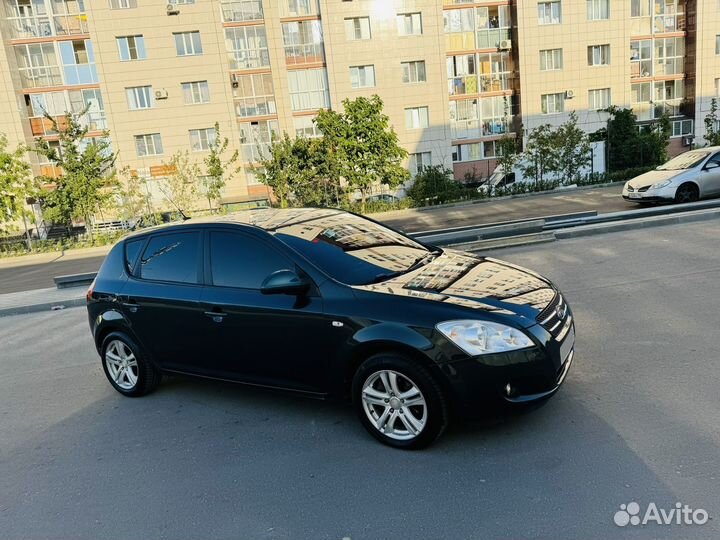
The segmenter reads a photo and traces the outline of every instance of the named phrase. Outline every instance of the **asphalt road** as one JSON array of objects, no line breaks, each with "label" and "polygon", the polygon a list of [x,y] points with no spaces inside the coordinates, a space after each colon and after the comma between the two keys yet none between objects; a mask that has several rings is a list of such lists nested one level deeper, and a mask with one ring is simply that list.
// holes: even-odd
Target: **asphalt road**
[{"label": "asphalt road", "polygon": [[[126,399],[112,390],[101,371],[82,308],[0,319],[0,533],[2,540],[61,539],[410,539],[543,538],[564,539],[716,539],[720,533],[720,464],[718,299],[720,295],[720,263],[717,257],[718,222],[703,222],[502,250],[499,256],[542,272],[561,286],[574,309],[578,331],[576,360],[564,388],[544,407],[527,415],[453,426],[437,444],[424,452],[405,452],[384,447],[366,435],[346,405],[305,400],[226,384],[175,377],[165,381],[155,393],[142,399]],[[619,505],[633,502],[669,510],[678,502],[706,510],[712,518],[706,525],[645,525],[618,527],[612,522]]]},{"label": "asphalt road", "polygon": [[[504,200],[461,206],[385,213],[374,216],[390,225],[408,232],[414,232],[465,225],[488,223],[558,214],[596,210],[600,213],[626,210],[636,208],[635,204],[624,201],[620,195],[622,186],[612,186],[603,188]],[[69,260],[61,256],[49,263],[31,264],[21,267],[5,268],[0,259],[0,294],[50,287],[54,286],[53,276],[97,271],[104,257],[97,257]]]}]

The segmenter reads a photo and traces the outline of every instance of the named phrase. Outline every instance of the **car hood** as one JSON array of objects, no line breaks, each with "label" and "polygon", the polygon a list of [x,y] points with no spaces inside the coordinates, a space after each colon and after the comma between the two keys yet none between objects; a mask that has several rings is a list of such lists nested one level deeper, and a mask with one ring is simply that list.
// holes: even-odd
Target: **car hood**
[{"label": "car hood", "polygon": [[534,324],[537,317],[552,301],[557,291],[549,281],[530,270],[496,259],[478,256],[455,250],[447,250],[426,265],[414,271],[374,284],[354,286],[356,289],[392,295],[419,298],[502,315],[519,315],[527,319],[527,325]]},{"label": "car hood", "polygon": [[636,189],[645,187],[666,180],[670,179],[686,171],[683,170],[652,170],[632,179],[628,183],[630,186]]}]

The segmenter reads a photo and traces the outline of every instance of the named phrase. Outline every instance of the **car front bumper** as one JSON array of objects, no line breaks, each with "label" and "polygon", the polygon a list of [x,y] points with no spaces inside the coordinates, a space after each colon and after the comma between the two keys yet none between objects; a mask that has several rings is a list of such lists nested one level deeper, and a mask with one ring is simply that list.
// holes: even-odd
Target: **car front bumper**
[{"label": "car front bumper", "polygon": [[539,324],[527,329],[541,345],[526,349],[498,354],[484,355],[451,362],[440,367],[457,411],[462,416],[471,418],[481,416],[494,406],[504,403],[509,404],[532,403],[549,397],[556,393],[565,381],[575,356],[575,326],[573,321],[571,328],[560,343]]},{"label": "car front bumper", "polygon": [[633,192],[628,191],[627,186],[624,186],[622,193],[622,197],[626,200],[633,202],[656,202],[669,201],[674,199],[677,187],[673,186],[668,186],[658,189],[653,189],[651,188],[644,192],[632,191]]}]

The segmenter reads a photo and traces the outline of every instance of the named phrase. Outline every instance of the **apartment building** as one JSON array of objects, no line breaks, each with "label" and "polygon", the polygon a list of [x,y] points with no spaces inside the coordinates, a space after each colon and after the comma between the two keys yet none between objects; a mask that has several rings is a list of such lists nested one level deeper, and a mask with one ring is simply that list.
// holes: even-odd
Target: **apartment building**
[{"label": "apartment building", "polygon": [[[257,182],[254,173],[259,151],[275,134],[318,136],[312,120],[320,108],[340,108],[343,100],[379,93],[401,142],[410,154],[407,165],[412,174],[428,163],[452,167],[458,179],[469,173],[484,177],[494,168],[498,138],[546,123],[559,124],[574,110],[582,127],[590,132],[607,124],[607,105],[632,106],[641,122],[650,122],[667,110],[673,118],[672,152],[680,152],[705,132],[702,119],[720,90],[720,6],[718,0],[551,0],[547,1],[383,0],[0,0],[0,82],[0,129],[12,143],[58,139],[45,115],[88,109],[83,118],[93,137],[108,129],[119,163],[145,179],[149,190],[159,198],[156,181],[168,172],[164,165],[176,151],[188,151],[200,162],[215,136],[214,123],[241,154],[243,171],[226,187],[222,202],[236,208],[267,198],[268,190]],[[49,163],[33,156],[36,174],[57,175]]]}]

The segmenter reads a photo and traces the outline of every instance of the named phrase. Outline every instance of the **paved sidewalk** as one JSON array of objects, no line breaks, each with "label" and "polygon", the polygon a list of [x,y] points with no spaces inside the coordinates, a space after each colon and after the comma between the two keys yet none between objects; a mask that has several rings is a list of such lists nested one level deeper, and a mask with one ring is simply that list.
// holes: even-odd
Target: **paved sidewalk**
[{"label": "paved sidewalk", "polygon": [[0,317],[19,314],[80,306],[85,305],[85,299],[86,287],[76,287],[61,289],[52,288],[48,288],[19,292],[0,294]]}]

